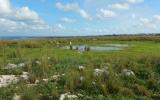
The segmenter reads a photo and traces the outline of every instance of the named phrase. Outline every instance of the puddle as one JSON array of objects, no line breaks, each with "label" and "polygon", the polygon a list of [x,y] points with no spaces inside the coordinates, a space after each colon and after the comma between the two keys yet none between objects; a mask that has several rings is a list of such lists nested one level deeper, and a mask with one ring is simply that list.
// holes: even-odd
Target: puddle
[{"label": "puddle", "polygon": [[[88,48],[91,50],[100,51],[115,51],[120,50],[120,48],[114,47],[108,47],[94,46],[88,46],[82,45],[80,46],[72,46],[72,50],[76,50],[85,51],[87,47]],[[65,49],[70,49],[70,46],[64,46],[66,47],[62,47]]]},{"label": "puddle", "polygon": [[105,46],[109,46],[116,47],[128,47],[130,45],[126,44],[105,44]]}]

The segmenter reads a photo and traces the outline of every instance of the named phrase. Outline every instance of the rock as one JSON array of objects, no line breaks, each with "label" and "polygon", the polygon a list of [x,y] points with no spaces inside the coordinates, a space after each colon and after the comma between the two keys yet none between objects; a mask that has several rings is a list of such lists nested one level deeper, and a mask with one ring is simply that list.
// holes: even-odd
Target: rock
[{"label": "rock", "polygon": [[8,63],[6,67],[4,68],[7,69],[17,68],[18,66],[15,64]]},{"label": "rock", "polygon": [[29,73],[27,72],[22,72],[23,75],[29,75]]},{"label": "rock", "polygon": [[94,69],[94,75],[97,76],[101,75],[104,71],[101,69]]},{"label": "rock", "polygon": [[96,68],[98,69],[94,69],[94,76],[98,76],[102,74],[103,73],[109,74],[108,67],[100,69]]},{"label": "rock", "polygon": [[60,77],[59,73],[58,75],[54,75],[50,78],[56,81],[60,78]]},{"label": "rock", "polygon": [[96,85],[96,82],[94,81],[91,83],[94,85]]},{"label": "rock", "polygon": [[20,75],[20,79],[21,78],[25,80],[28,80],[29,78],[29,73],[27,72],[22,72],[22,75]]},{"label": "rock", "polygon": [[66,94],[61,94],[59,100],[65,100]]},{"label": "rock", "polygon": [[32,87],[37,86],[37,84],[27,84],[28,87]]},{"label": "rock", "polygon": [[41,65],[41,62],[39,61],[34,62],[39,65]]},{"label": "rock", "polygon": [[0,87],[5,87],[10,84],[15,83],[17,83],[19,81],[18,77],[17,77],[14,75],[0,75]]},{"label": "rock", "polygon": [[81,75],[79,78],[80,81],[83,81],[84,79],[83,75],[82,77]]},{"label": "rock", "polygon": [[19,66],[17,67],[25,67],[25,63],[21,63],[17,65]]},{"label": "rock", "polygon": [[84,66],[80,66],[77,68],[81,71],[82,71],[86,68]]},{"label": "rock", "polygon": [[21,100],[21,96],[16,94],[15,93],[12,99],[13,100]]},{"label": "rock", "polygon": [[132,70],[124,69],[122,70],[122,74],[124,74],[126,76],[135,76],[135,74]]},{"label": "rock", "polygon": [[76,94],[80,97],[83,97],[84,95],[80,93]]},{"label": "rock", "polygon": [[3,69],[11,69],[21,67],[25,67],[25,63],[21,63],[17,65],[15,64],[8,63],[6,67]]},{"label": "rock", "polygon": [[50,80],[48,79],[41,79],[45,82],[48,82]]},{"label": "rock", "polygon": [[65,76],[64,72],[62,75],[63,76]]},{"label": "rock", "polygon": [[78,97],[76,95],[72,95],[69,93],[64,93],[66,94],[61,94],[59,100],[73,100]]},{"label": "rock", "polygon": [[50,58],[52,57],[48,57],[48,60],[52,59]]},{"label": "rock", "polygon": [[36,79],[35,84],[37,84],[41,81],[37,80]]}]

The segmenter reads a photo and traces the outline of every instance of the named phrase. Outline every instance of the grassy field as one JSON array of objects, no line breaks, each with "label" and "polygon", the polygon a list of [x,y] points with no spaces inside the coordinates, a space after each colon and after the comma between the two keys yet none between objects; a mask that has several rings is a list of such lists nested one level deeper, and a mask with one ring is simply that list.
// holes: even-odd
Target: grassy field
[{"label": "grassy field", "polygon": [[[103,37],[81,38],[61,38],[53,39],[49,38],[47,39],[43,38],[39,39],[0,40],[0,75],[14,75],[20,80],[15,83],[8,84],[7,86],[0,86],[0,100],[11,100],[14,98],[21,98],[21,100],[77,100],[136,100],[134,99],[143,100],[150,100],[154,99],[159,100],[160,98],[160,36],[113,36],[111,37]],[[117,51],[105,51],[88,50],[79,52],[78,50],[69,50],[61,48],[62,47],[71,45],[70,42],[74,45],[102,46],[106,44],[127,44],[127,47],[118,47],[121,49]],[[20,78],[24,72],[28,73],[27,79]]]}]

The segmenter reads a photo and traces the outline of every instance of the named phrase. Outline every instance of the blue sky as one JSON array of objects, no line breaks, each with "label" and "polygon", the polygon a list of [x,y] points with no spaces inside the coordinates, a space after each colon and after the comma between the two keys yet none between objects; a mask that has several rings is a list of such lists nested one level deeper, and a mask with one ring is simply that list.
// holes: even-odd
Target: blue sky
[{"label": "blue sky", "polygon": [[0,0],[0,36],[6,36],[10,35],[14,36],[23,35],[28,36],[26,35],[35,36],[67,36],[71,35],[75,36],[94,35],[122,34],[146,33],[160,33],[160,0]]}]

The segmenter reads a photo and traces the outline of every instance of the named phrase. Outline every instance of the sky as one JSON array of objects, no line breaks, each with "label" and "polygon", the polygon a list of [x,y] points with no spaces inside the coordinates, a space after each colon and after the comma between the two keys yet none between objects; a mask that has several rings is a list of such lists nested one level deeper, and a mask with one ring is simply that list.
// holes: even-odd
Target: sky
[{"label": "sky", "polygon": [[10,36],[8,35],[17,36],[76,36],[97,35],[123,34],[129,34],[152,33],[160,33],[160,0],[0,0],[0,36]]}]

